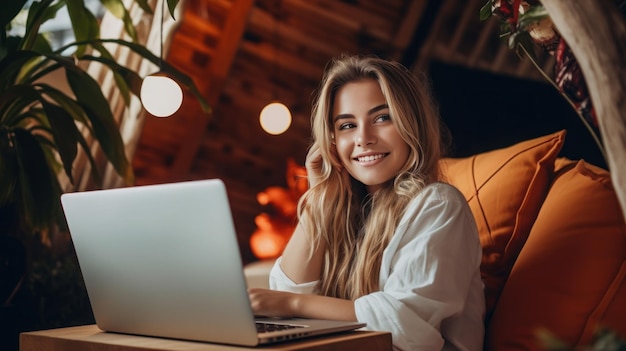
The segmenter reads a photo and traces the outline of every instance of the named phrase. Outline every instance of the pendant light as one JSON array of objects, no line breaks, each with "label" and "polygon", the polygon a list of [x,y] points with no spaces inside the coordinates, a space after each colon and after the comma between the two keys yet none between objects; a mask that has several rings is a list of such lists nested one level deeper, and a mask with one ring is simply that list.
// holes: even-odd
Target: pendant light
[{"label": "pendant light", "polygon": [[263,108],[260,114],[260,122],[261,126],[268,134],[277,135],[284,133],[290,126],[292,117],[288,108],[283,104],[279,102],[271,102]]},{"label": "pendant light", "polygon": [[[291,125],[292,119],[291,113],[286,105],[278,101],[277,96],[278,95],[276,86],[274,83],[274,97],[275,101],[271,102],[262,109],[259,118],[260,124],[263,130],[269,134],[274,135],[278,135],[284,133],[289,127]],[[278,44],[280,43],[278,33],[278,13],[280,9],[280,0],[278,0],[274,17],[275,42],[274,47],[274,61],[275,75],[278,76]]]},{"label": "pendant light", "polygon": [[161,4],[160,23],[160,54],[159,71],[144,78],[141,88],[140,95],[141,100],[144,107],[149,113],[157,117],[168,117],[175,113],[179,109],[182,104],[183,96],[182,90],[178,83],[168,76],[162,69],[163,63],[163,24],[166,0],[162,0]]}]

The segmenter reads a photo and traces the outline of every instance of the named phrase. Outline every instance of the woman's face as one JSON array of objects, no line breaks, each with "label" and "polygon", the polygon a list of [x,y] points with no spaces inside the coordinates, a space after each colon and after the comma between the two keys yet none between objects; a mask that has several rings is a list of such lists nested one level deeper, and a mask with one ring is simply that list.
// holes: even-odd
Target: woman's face
[{"label": "woman's face", "polygon": [[336,93],[332,113],[333,133],[338,155],[344,167],[352,177],[366,185],[368,192],[372,193],[397,175],[409,157],[409,147],[400,136],[389,110],[388,106],[377,80],[367,79],[349,83],[341,87]]}]

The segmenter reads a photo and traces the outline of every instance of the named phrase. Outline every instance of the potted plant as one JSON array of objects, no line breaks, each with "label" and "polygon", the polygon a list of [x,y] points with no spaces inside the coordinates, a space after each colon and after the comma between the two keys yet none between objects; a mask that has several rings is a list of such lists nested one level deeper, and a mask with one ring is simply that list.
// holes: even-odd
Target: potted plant
[{"label": "potted plant", "polygon": [[[0,259],[9,263],[0,268],[0,304],[6,305],[15,292],[4,277],[9,276],[18,284],[24,278],[6,270],[25,268],[20,261],[24,255],[15,255],[14,242],[28,240],[52,229],[65,227],[59,198],[63,191],[59,181],[60,176],[74,182],[73,163],[82,148],[91,166],[91,175],[96,184],[101,184],[101,175],[87,140],[93,138],[116,171],[130,186],[133,182],[133,171],[125,153],[123,141],[109,104],[96,80],[89,75],[85,68],[89,62],[99,62],[113,73],[116,85],[128,106],[132,95],[139,96],[142,79],[138,74],[115,61],[104,44],[122,45],[159,66],[196,95],[203,108],[208,112],[208,106],[189,77],[169,65],[136,41],[135,28],[122,0],[100,0],[106,9],[124,21],[124,28],[132,40],[99,39],[99,21],[81,0],[42,0],[30,2],[24,34],[20,36],[8,34],[12,23],[29,0],[3,0],[0,16]],[[42,24],[51,19],[63,8],[67,9],[76,41],[54,50],[41,30]],[[45,77],[63,71],[71,92],[64,91],[46,82]],[[147,0],[134,0],[145,12],[152,13]],[[167,0],[169,10],[172,15],[179,0]]]}]

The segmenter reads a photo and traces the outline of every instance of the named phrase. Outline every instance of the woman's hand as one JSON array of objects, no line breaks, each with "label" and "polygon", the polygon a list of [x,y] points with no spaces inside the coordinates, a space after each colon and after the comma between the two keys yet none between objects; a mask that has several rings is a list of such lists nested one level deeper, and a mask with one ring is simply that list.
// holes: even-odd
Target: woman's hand
[{"label": "woman's hand", "polygon": [[[314,143],[309,150],[306,157],[305,166],[307,171],[307,175],[309,182],[309,187],[311,188],[320,182],[322,178],[323,174],[323,160],[318,143]],[[334,145],[330,151],[335,158],[330,160],[332,164],[336,171],[340,172],[344,179],[349,179],[348,176],[339,160],[339,155],[338,157],[336,149]]]},{"label": "woman's hand", "polygon": [[298,294],[288,292],[255,288],[248,289],[248,293],[254,314],[259,316],[276,317],[294,317],[296,314],[292,307],[294,304]]},{"label": "woman's hand", "polygon": [[318,143],[314,143],[309,150],[306,157],[305,166],[307,171],[307,175],[309,182],[309,187],[312,188],[321,181],[322,173],[323,161]]},{"label": "woman's hand", "polygon": [[254,314],[259,316],[276,317],[294,317],[338,320],[357,321],[353,301],[323,296],[311,294],[302,294],[280,291],[255,288],[249,288],[248,293]]}]

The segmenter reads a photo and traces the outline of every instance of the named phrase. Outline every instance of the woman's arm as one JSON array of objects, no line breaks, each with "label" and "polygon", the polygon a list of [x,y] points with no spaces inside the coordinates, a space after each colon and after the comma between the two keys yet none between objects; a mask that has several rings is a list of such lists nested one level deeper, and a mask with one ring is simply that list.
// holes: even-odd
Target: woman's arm
[{"label": "woman's arm", "polygon": [[302,294],[255,288],[248,290],[253,311],[257,315],[272,317],[294,317],[337,320],[356,321],[355,309],[353,301],[311,294]]},{"label": "woman's arm", "polygon": [[[293,282],[297,284],[314,281],[320,279],[325,246],[320,242],[313,248],[312,236],[306,234],[303,224],[299,223],[282,254],[280,266],[283,271]],[[310,188],[315,186],[319,181],[322,165],[322,158],[317,144],[314,144],[308,152],[306,160],[306,165]]]},{"label": "woman's arm", "polygon": [[323,254],[325,248],[321,243],[314,248],[311,256],[311,245],[314,245],[307,236],[302,225],[300,223],[296,228],[292,236],[283,252],[280,264],[282,270],[294,283],[299,284],[314,281],[320,279],[322,266]]}]

